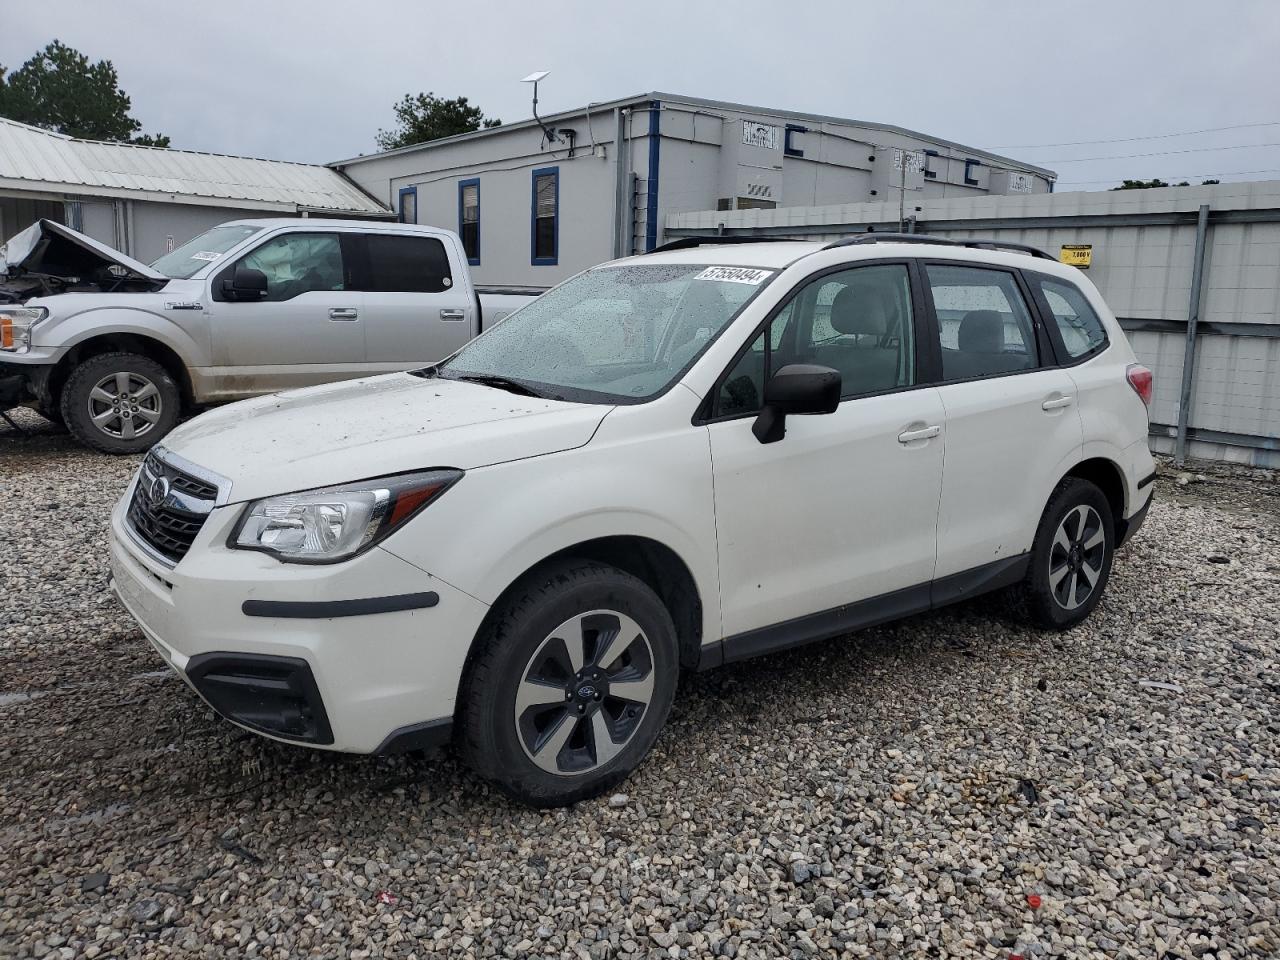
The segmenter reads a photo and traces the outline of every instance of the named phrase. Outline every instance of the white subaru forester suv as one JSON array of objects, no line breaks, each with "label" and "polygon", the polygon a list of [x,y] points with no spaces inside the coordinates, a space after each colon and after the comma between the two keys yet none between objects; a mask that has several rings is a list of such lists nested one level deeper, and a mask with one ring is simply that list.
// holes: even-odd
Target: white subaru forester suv
[{"label": "white subaru forester suv", "polygon": [[515,797],[538,806],[565,804],[612,788],[646,756],[670,711],[680,670],[703,670],[926,610],[999,588],[1017,589],[1035,626],[1064,630],[1082,621],[1100,601],[1116,550],[1145,520],[1155,471],[1147,443],[1150,380],[1097,291],[1080,272],[1028,247],[866,234],[833,243],[677,241],[653,253],[601,265],[567,280],[433,368],[272,395],[211,411],[174,430],[147,458],[112,515],[113,589],[165,660],[224,718],[274,739],[340,751],[377,754],[452,744],[475,769]]}]

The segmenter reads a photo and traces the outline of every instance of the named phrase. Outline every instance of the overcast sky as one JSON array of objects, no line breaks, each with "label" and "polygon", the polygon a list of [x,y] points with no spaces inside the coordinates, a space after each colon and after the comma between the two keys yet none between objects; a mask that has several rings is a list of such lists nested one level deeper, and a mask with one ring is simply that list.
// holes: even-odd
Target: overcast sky
[{"label": "overcast sky", "polygon": [[[0,63],[13,69],[55,37],[92,57],[112,60],[145,131],[167,133],[175,147],[322,163],[376,150],[375,133],[393,124],[392,105],[405,92],[463,96],[507,122],[529,117],[529,88],[517,80],[538,68],[552,71],[539,90],[545,113],[654,90],[896,124],[1056,169],[1062,189],[1102,189],[1124,177],[1280,179],[1280,0],[1036,1],[863,0],[574,2],[409,2],[405,0],[223,0],[206,4],[82,0],[0,1]],[[1186,136],[1067,146],[1024,146],[1143,137],[1241,125],[1255,126]]]}]

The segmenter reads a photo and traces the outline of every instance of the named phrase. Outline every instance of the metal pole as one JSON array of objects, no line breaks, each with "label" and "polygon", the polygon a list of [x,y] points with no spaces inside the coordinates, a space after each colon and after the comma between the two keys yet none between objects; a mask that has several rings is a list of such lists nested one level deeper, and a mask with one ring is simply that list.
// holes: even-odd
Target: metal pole
[{"label": "metal pole", "polygon": [[1201,204],[1198,215],[1189,305],[1175,446],[1175,462],[1181,466],[1185,461],[1187,437],[1189,423],[1191,395],[1193,386],[1196,343],[1206,249],[1207,230],[1210,208],[1208,204]]},{"label": "metal pole", "polygon": [[907,161],[907,153],[904,147],[900,153],[901,166],[900,171],[900,207],[898,227],[898,233],[903,232],[905,213],[905,176]]},{"label": "metal pole", "polygon": [[630,202],[628,195],[629,152],[626,148],[626,133],[627,111],[618,107],[615,111],[616,125],[614,147],[615,176],[614,231],[613,258],[617,259],[629,253],[625,239],[628,218],[626,209]]}]

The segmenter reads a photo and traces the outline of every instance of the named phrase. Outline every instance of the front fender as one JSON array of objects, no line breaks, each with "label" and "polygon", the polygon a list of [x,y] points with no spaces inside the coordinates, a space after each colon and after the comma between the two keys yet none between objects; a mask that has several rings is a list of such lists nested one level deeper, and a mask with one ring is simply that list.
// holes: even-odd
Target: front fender
[{"label": "front fender", "polygon": [[128,335],[146,338],[162,344],[171,350],[189,367],[204,366],[209,353],[208,323],[202,310],[168,311],[129,307],[104,306],[87,309],[65,317],[55,317],[51,323],[38,325],[35,329],[38,339],[36,350],[56,350],[59,358],[76,347],[99,336]]},{"label": "front fender", "polygon": [[687,427],[680,433],[631,442],[591,444],[576,450],[472,470],[439,500],[382,545],[386,549],[491,605],[511,583],[544,559],[583,542],[606,537],[631,536],[653,540],[672,550],[690,570],[701,601],[703,643],[720,638],[721,624],[710,456],[705,430]]}]

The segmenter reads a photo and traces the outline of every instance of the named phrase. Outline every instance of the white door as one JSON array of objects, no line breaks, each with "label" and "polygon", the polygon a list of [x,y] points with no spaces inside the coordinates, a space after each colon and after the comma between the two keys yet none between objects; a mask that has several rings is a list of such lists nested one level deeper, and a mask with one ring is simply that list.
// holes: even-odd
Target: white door
[{"label": "white door", "polygon": [[464,277],[456,273],[465,268],[441,238],[427,235],[370,233],[362,236],[367,260],[360,285],[363,289],[364,318],[366,356],[371,367],[380,371],[410,369],[446,358],[470,340],[475,324],[475,305]]},{"label": "white door", "polygon": [[1046,501],[1058,479],[1078,460],[1082,437],[1075,386],[1067,371],[1053,367],[1050,355],[1042,359],[1036,324],[1016,274],[1011,270],[934,262],[926,267],[927,284],[939,325],[942,384],[938,388],[945,409],[946,459],[938,524],[937,578],[976,569],[1029,552]]},{"label": "white door", "polygon": [[[724,634],[729,637],[914,587],[908,606],[917,608],[934,573],[937,508],[943,468],[942,404],[935,387],[916,387],[913,314],[907,265],[889,262],[828,273],[805,284],[733,366],[717,388],[709,429],[712,454]],[[762,445],[750,430],[769,373],[796,361],[835,368],[842,374],[842,402],[834,414],[787,417],[784,439]]]},{"label": "white door", "polygon": [[[297,232],[275,235],[213,276],[208,304],[214,369],[210,371],[210,399],[221,400],[360,376],[366,372],[365,345],[361,314],[361,292],[351,289],[345,246],[336,233]],[[231,300],[224,291],[223,282],[232,278],[237,267],[260,271],[267,279],[266,297],[259,300]]]}]

